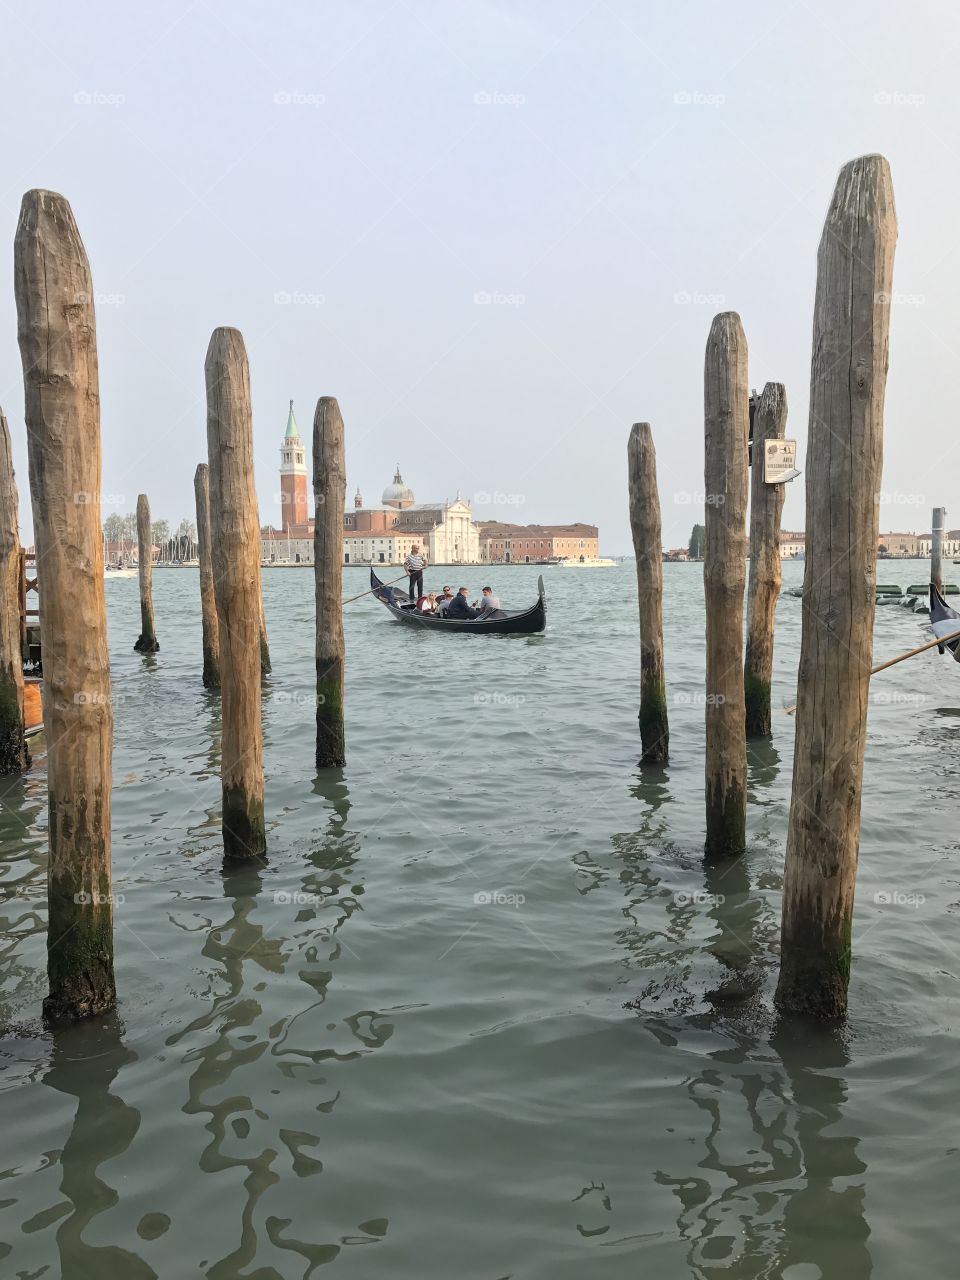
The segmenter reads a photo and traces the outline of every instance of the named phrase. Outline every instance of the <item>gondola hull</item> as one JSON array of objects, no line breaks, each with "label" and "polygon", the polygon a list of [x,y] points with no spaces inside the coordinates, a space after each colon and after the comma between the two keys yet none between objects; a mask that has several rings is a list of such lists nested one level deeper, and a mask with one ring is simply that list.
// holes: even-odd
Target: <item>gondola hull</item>
[{"label": "gondola hull", "polygon": [[376,597],[396,620],[411,626],[439,631],[478,634],[533,634],[544,630],[546,623],[544,590],[542,576],[538,580],[538,599],[535,605],[525,611],[503,611],[503,616],[486,620],[468,619],[448,619],[401,608],[384,597],[383,590],[384,585],[371,567],[370,574],[371,587]]}]

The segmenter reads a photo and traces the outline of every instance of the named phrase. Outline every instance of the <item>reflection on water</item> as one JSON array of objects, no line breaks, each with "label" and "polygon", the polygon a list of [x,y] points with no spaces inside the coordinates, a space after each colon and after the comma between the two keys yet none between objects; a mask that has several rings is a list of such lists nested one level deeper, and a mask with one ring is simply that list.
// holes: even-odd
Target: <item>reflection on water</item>
[{"label": "reflection on water", "polygon": [[[751,883],[752,854],[698,870],[702,886],[663,897],[666,918],[662,936],[651,935],[635,913],[656,894],[661,882],[648,863],[662,859],[662,826],[656,814],[664,798],[635,787],[633,793],[649,807],[639,818],[640,840],[613,837],[632,927],[616,934],[634,964],[655,948],[662,960],[664,937],[683,943],[703,925],[713,926],[701,949],[675,949],[659,980],[632,1002],[659,1043],[683,1051],[704,1063],[685,1080],[685,1093],[703,1122],[700,1156],[692,1168],[655,1171],[655,1183],[671,1189],[681,1205],[676,1227],[687,1248],[688,1273],[704,1280],[725,1276],[814,1280],[839,1275],[864,1280],[872,1274],[862,1181],[866,1171],[855,1137],[834,1132],[843,1124],[847,1089],[842,1071],[850,1062],[843,1034],[835,1029],[775,1018],[768,1004],[778,924],[761,891]],[[751,786],[757,790],[775,779],[780,757],[769,742],[751,755]],[[716,963],[713,975],[703,975],[708,956]]]},{"label": "reflection on water", "polygon": [[61,1218],[56,1234],[62,1276],[77,1280],[99,1280],[107,1275],[122,1280],[143,1280],[156,1274],[138,1255],[115,1245],[92,1245],[82,1238],[97,1216],[117,1205],[120,1192],[100,1174],[100,1167],[126,1150],[133,1141],[141,1122],[140,1112],[120,1099],[112,1089],[120,1069],[136,1061],[136,1054],[123,1043],[122,1024],[115,1013],[88,1023],[54,1032],[52,1058],[43,1079],[44,1086],[77,1099],[75,1118],[59,1158],[62,1200],[23,1225],[23,1231],[36,1231]]},{"label": "reflection on water", "polygon": [[767,1043],[734,1024],[707,1023],[723,1046],[706,1053],[707,1064],[687,1081],[687,1094],[704,1123],[701,1156],[694,1169],[680,1173],[658,1172],[657,1181],[673,1190],[680,1204],[678,1231],[687,1243],[690,1274],[709,1280],[719,1276],[824,1278],[841,1275],[864,1280],[872,1274],[864,1212],[863,1177],[867,1169],[857,1151],[857,1138],[833,1131],[843,1124],[846,1087],[842,1073],[849,1061],[842,1035],[830,1028],[779,1026]]},{"label": "reflection on water", "polygon": [[[957,743],[942,686],[957,665],[891,669],[889,703],[871,702],[850,1040],[776,1020],[771,1007],[794,731],[789,717],[748,751],[749,850],[741,861],[703,868],[703,715],[693,699],[675,704],[670,764],[638,769],[635,707],[618,674],[636,665],[630,565],[602,577],[547,570],[552,623],[536,644],[436,644],[385,619],[374,601],[348,618],[348,768],[316,774],[311,574],[265,574],[268,628],[279,642],[263,700],[269,864],[221,866],[219,694],[203,691],[195,572],[157,573],[154,590],[163,648],[148,661],[131,651],[139,615],[136,582],[108,581],[115,690],[114,881],[127,900],[116,916],[121,1017],[53,1039],[24,1036],[45,992],[45,806],[42,753],[26,778],[0,787],[0,1021],[15,1029],[0,1041],[0,1253],[4,1277],[156,1276],[297,1280],[322,1268],[367,1280],[445,1280],[452,1275],[540,1280],[749,1277],[789,1280],[871,1276],[909,1274],[921,1229],[926,1275],[950,1275],[953,1255],[947,1164],[959,1146],[951,1090],[956,1055]],[[702,573],[683,565],[665,567],[670,690],[703,690],[703,654],[688,639],[702,612]],[[775,705],[795,693],[801,609],[789,599],[778,606]],[[889,653],[910,647],[916,620],[877,616]],[[518,888],[523,907],[475,906],[478,891]],[[926,907],[874,906],[882,888],[925,895]],[[510,570],[510,599],[532,598],[537,571]],[[905,1180],[903,1150],[917,1155]]]}]

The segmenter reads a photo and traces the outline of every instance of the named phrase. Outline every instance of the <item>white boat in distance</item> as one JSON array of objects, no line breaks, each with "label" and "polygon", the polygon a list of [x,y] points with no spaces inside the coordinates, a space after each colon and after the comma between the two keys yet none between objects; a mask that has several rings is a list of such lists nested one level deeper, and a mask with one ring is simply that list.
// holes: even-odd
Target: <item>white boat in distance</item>
[{"label": "white boat in distance", "polygon": [[617,563],[614,559],[599,557],[581,557],[577,558],[568,557],[561,559],[558,563],[558,567],[573,567],[577,568],[598,567],[614,567]]}]

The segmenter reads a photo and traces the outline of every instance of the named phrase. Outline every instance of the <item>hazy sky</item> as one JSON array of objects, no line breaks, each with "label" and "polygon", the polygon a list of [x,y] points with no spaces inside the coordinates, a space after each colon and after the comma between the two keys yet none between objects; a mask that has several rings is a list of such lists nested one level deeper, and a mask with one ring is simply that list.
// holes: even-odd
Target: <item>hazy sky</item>
[{"label": "hazy sky", "polygon": [[[106,516],[148,492],[155,517],[193,518],[192,471],[206,453],[203,360],[212,327],[231,324],[244,332],[251,368],[260,517],[279,525],[278,452],[291,396],[307,441],[318,395],[337,395],[347,427],[348,487],[375,502],[398,462],[419,500],[488,496],[485,518],[599,523],[603,552],[628,552],[625,446],[631,422],[650,420],[657,445],[666,545],[684,544],[703,507],[702,364],[713,313],[738,310],[750,344],[750,384],[784,381],[803,469],[816,249],[838,167],[857,154],[879,150],[890,160],[899,214],[881,529],[928,528],[932,505],[946,505],[950,527],[960,524],[951,481],[960,464],[955,426],[957,357],[960,8],[947,3],[642,3],[638,0],[541,0],[511,3],[398,0],[263,3],[168,0],[167,4],[3,2],[0,312],[0,399],[13,431],[26,541],[32,539],[11,254],[21,195],[30,187],[51,187],[70,199],[91,260],[97,297]],[[803,478],[789,486],[784,526],[803,527]]]}]

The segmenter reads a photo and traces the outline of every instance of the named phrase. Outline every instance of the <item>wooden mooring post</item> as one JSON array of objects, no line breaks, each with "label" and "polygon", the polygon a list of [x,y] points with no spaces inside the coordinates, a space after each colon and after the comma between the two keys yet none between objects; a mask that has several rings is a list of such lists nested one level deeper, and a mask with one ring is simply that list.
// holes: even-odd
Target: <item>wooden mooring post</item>
[{"label": "wooden mooring post", "polygon": [[744,665],[745,720],[747,737],[770,736],[772,726],[770,701],[773,663],[775,610],[781,587],[780,526],[785,494],[784,484],[766,484],[764,477],[765,445],[767,441],[784,439],[787,410],[785,387],[779,383],[766,383],[757,406],[754,425],[751,465],[750,551],[747,636]]},{"label": "wooden mooring post", "polygon": [[313,433],[313,478],[315,505],[314,560],[315,564],[317,713],[316,764],[318,769],[345,764],[344,715],[344,636],[342,616],[342,576],[344,509],[346,488],[344,426],[337,399],[323,396],[317,403]]},{"label": "wooden mooring post", "polygon": [[194,481],[201,607],[203,672],[202,681],[206,688],[220,688],[219,634],[214,587],[211,546],[211,534],[208,465],[202,462],[196,468]]},{"label": "wooden mooring post", "polygon": [[628,476],[630,517],[637,572],[640,637],[640,698],[639,723],[641,738],[641,764],[667,761],[669,752],[669,731],[664,670],[662,597],[663,585],[661,514],[656,471],[656,456],[650,423],[637,423],[632,426],[628,442]]},{"label": "wooden mooring post", "polygon": [[745,573],[748,476],[749,403],[747,343],[739,316],[731,311],[714,317],[705,353],[705,524],[704,587],[706,611],[706,755],[705,770],[706,827],[705,856],[710,863],[741,853],[745,845],[746,811],[746,754],[742,635]]},{"label": "wooden mooring post", "polygon": [[106,632],[103,550],[100,523],[101,457],[97,353],[93,287],[86,253],[68,201],[53,192],[33,190],[24,195],[15,239],[14,270],[19,342],[24,374],[30,484],[40,592],[40,620],[43,655],[43,718],[46,739],[49,830],[47,951],[49,987],[43,1013],[49,1022],[98,1014],[115,1005],[112,920],[111,827],[112,704]]},{"label": "wooden mooring post", "polygon": [[883,412],[889,341],[889,307],[897,226],[889,165],[883,157],[871,154],[849,162],[840,172],[820,242],[814,316],[806,487],[806,552],[793,778],[784,881],[780,973],[775,1002],[782,1009],[833,1019],[845,1015],[850,971],[852,916],[859,843],[861,792],[874,624],[879,492],[881,487]]},{"label": "wooden mooring post", "polygon": [[258,857],[265,853],[264,790],[262,756],[260,628],[259,613],[260,538],[253,465],[252,414],[248,363],[242,335],[234,328],[217,328],[212,334],[205,362],[210,519],[213,580],[219,628],[222,723],[222,826],[225,857],[235,859]]},{"label": "wooden mooring post", "polygon": [[156,637],[152,593],[153,544],[149,502],[146,494],[139,494],[137,500],[138,568],[141,620],[141,632],[134,646],[135,650],[142,653],[153,653],[159,651],[159,644]]},{"label": "wooden mooring post", "polygon": [[21,599],[23,584],[22,560],[18,527],[19,503],[13,464],[11,443],[7,420],[0,408],[0,774],[15,774],[26,768],[29,762],[24,735],[23,624],[26,619],[21,617]]},{"label": "wooden mooring post", "polygon": [[942,594],[943,588],[942,553],[945,509],[941,507],[935,507],[932,513],[931,566],[931,580]]}]

